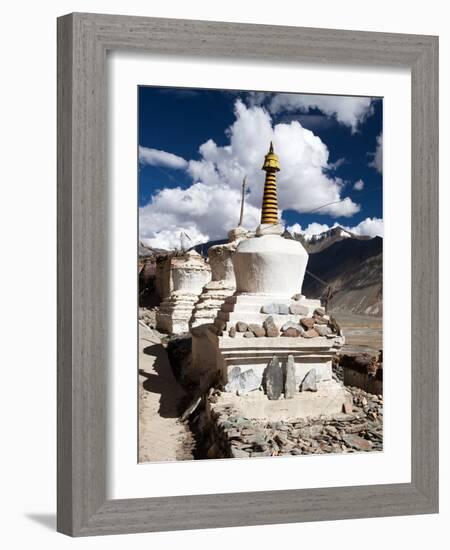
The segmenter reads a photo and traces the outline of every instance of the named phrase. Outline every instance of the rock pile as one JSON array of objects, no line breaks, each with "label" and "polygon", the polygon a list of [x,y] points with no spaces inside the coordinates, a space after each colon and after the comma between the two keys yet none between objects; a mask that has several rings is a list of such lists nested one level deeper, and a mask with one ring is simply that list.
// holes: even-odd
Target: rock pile
[{"label": "rock pile", "polygon": [[[325,314],[324,308],[316,308],[312,317],[302,316],[308,313],[308,309],[299,304],[294,304],[299,307],[289,307],[284,304],[269,304],[269,306],[263,306],[260,312],[281,315],[299,315],[298,320],[294,321],[290,320],[283,324],[279,330],[276,325],[273,316],[269,315],[262,324],[252,323],[248,324],[242,321],[239,321],[228,329],[228,335],[233,338],[239,336],[248,338],[259,337],[276,337],[280,336],[280,331],[282,337],[300,337],[307,338],[324,337],[332,339],[342,334],[340,328],[335,319]],[[223,322],[220,328],[217,321],[216,326],[223,331],[227,323]]]},{"label": "rock pile", "polygon": [[211,458],[248,458],[274,456],[301,455],[379,451],[383,449],[382,437],[383,429],[383,396],[370,394],[358,388],[348,388],[352,393],[354,405],[352,414],[338,414],[331,417],[322,417],[314,419],[301,419],[288,421],[266,422],[257,422],[249,418],[237,415],[231,406],[214,406],[219,390],[214,390],[209,397],[211,404],[211,420],[213,437],[210,441],[212,447],[207,455]]},{"label": "rock pile", "polygon": [[155,308],[149,309],[140,307],[139,310],[139,321],[141,322],[153,330],[156,326],[156,310]]}]

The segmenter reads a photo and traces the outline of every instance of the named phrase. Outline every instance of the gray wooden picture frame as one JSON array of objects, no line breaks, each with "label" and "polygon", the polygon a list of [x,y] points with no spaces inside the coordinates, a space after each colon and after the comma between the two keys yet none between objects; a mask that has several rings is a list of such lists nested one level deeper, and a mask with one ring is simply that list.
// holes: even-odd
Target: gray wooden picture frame
[{"label": "gray wooden picture frame", "polygon": [[[57,530],[75,536],[252,525],[430,513],[438,512],[438,277],[438,37],[428,36],[196,21],[77,13],[58,18],[58,433]],[[412,297],[412,438],[411,461],[411,483],[116,500],[107,500],[106,409],[106,388],[108,373],[108,232],[108,192],[106,145],[106,108],[107,102],[106,53],[111,50],[132,50],[154,54],[205,56],[293,62],[375,65],[410,68],[412,76]]]}]

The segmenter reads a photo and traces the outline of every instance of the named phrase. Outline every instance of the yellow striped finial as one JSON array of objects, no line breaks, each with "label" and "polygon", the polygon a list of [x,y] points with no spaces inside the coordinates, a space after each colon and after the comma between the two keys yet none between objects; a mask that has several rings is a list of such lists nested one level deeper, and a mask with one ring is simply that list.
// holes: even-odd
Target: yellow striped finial
[{"label": "yellow striped finial", "polygon": [[268,154],[266,155],[262,169],[266,172],[261,219],[261,224],[279,224],[278,215],[277,188],[276,179],[276,172],[280,170],[278,157],[273,150],[273,145],[271,141]]}]

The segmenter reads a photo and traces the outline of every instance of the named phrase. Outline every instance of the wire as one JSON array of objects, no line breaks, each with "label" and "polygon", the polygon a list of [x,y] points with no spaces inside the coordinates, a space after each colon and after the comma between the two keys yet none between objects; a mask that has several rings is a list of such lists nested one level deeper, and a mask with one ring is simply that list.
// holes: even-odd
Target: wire
[{"label": "wire", "polygon": [[313,274],[313,273],[306,269],[305,272],[313,278],[315,279],[323,285],[326,286],[330,286],[329,283],[326,282],[317,276]]},{"label": "wire", "polygon": [[[327,203],[312,210],[305,212],[302,213],[304,214],[310,214],[315,212],[321,209],[334,204],[337,204],[344,201],[350,197],[346,197],[337,201],[332,201],[334,202]],[[358,194],[360,195],[364,195],[375,191],[380,189],[381,187],[382,186],[378,186],[374,188]]]}]

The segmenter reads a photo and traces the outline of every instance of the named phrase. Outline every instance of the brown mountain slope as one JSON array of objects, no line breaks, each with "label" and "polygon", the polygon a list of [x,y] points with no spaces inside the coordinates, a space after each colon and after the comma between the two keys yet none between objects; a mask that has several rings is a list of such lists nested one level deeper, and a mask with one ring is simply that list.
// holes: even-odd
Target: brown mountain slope
[{"label": "brown mountain slope", "polygon": [[329,306],[335,311],[349,311],[355,313],[378,316],[382,316],[382,241],[380,237],[365,240],[350,238],[346,238],[336,242],[316,253],[310,253],[308,264],[302,291],[307,297],[316,298],[325,296],[328,284],[332,289],[332,296]]}]

